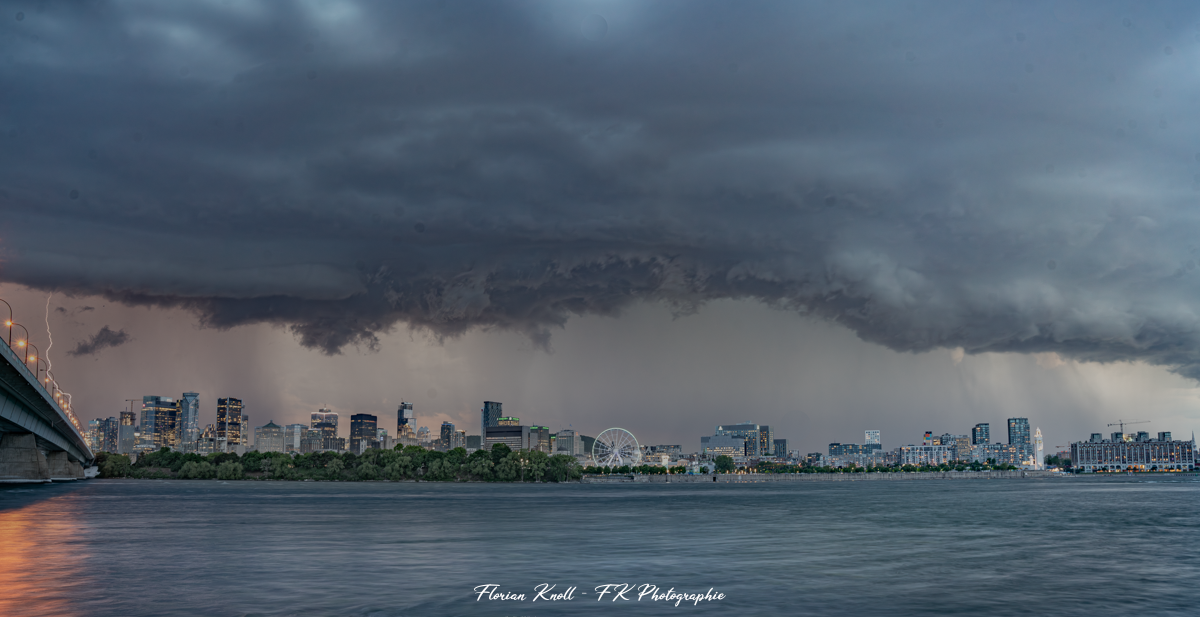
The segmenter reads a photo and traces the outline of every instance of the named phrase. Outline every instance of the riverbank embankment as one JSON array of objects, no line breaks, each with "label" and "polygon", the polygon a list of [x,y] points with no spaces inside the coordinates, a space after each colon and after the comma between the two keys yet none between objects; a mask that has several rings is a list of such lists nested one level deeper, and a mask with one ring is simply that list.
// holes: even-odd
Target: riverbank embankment
[{"label": "riverbank embankment", "polygon": [[583,476],[581,482],[598,484],[615,483],[759,483],[768,482],[879,481],[952,480],[983,480],[1070,477],[1064,474],[1043,470],[1006,470],[1000,471],[894,472],[752,474],[648,475],[615,474]]}]

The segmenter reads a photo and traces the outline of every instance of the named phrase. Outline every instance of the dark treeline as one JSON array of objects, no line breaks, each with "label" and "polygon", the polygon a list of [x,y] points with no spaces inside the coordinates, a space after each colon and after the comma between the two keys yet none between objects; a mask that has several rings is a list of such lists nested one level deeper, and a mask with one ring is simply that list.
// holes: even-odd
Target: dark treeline
[{"label": "dark treeline", "polygon": [[385,480],[540,482],[561,482],[580,479],[582,471],[575,459],[567,455],[551,455],[538,451],[514,451],[504,444],[495,444],[491,450],[480,450],[469,454],[462,448],[442,452],[411,446],[389,450],[374,449],[357,456],[351,453],[323,452],[295,455],[281,453],[252,451],[240,456],[234,453],[216,453],[207,455],[173,452],[166,448],[139,456],[136,463],[131,464],[129,456],[106,453],[97,454],[96,463],[103,478],[161,478],[234,480],[249,479],[364,481]]}]

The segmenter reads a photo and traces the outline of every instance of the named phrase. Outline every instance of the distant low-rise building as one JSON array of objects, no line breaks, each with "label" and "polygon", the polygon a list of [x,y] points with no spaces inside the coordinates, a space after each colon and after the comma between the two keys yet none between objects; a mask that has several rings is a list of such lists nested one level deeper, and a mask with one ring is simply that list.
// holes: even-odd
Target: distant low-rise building
[{"label": "distant low-rise building", "polygon": [[953,450],[952,446],[942,445],[909,445],[897,448],[898,463],[902,465],[940,465],[952,461]]},{"label": "distant low-rise building", "polygon": [[1024,462],[1023,449],[1016,445],[996,443],[971,446],[970,462],[984,462],[991,461],[996,464],[1020,465]]},{"label": "distant low-rise building", "polygon": [[1114,433],[1111,439],[1102,439],[1100,434],[1092,434],[1090,441],[1071,444],[1071,461],[1073,467],[1086,473],[1124,471],[1191,471],[1195,469],[1195,441],[1173,441],[1169,432],[1159,433],[1159,439],[1151,439],[1148,433],[1141,432],[1130,442],[1122,433]]}]

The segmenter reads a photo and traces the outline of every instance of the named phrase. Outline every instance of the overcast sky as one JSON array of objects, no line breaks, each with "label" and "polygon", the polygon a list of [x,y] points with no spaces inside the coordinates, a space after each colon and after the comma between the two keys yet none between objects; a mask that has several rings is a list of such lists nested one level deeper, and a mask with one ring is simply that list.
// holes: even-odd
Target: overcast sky
[{"label": "overcast sky", "polygon": [[1200,5],[1180,3],[759,2],[237,2],[16,2],[0,19],[0,292],[44,345],[48,293],[56,376],[85,417],[114,415],[126,398],[200,390],[203,422],[212,422],[217,396],[242,396],[254,423],[303,421],[316,406],[378,413],[392,431],[398,401],[413,400],[423,426],[451,419],[474,431],[485,398],[528,421],[595,432],[619,424],[650,443],[679,443],[692,450],[716,422],[759,421],[810,451],[881,428],[886,447],[917,441],[922,431],[965,433],[975,423],[1021,415],[1046,432],[1048,450],[1124,416],[1154,421],[1143,428],[1189,434],[1200,415],[1200,270]]}]

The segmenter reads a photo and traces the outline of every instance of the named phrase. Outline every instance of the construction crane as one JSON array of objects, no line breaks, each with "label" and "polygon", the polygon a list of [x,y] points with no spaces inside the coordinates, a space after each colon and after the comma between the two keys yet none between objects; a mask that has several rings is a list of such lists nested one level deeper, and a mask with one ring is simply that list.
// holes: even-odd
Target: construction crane
[{"label": "construction crane", "polygon": [[1121,430],[1122,434],[1124,434],[1124,426],[1127,425],[1150,423],[1150,421],[1126,421],[1119,419],[1117,423],[1111,423],[1107,424],[1108,427],[1115,426],[1119,426]]}]

